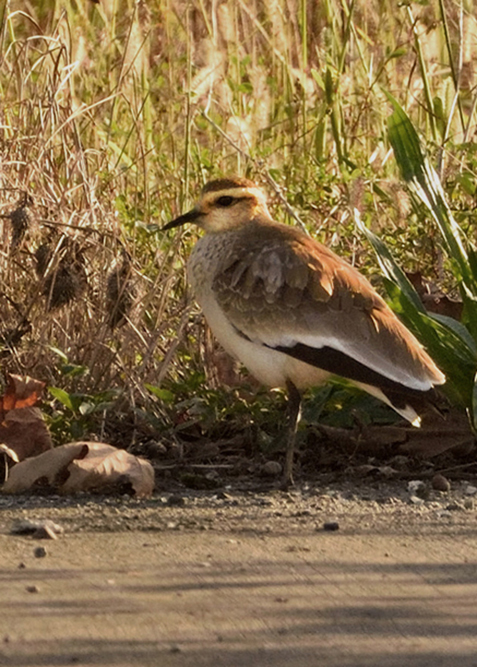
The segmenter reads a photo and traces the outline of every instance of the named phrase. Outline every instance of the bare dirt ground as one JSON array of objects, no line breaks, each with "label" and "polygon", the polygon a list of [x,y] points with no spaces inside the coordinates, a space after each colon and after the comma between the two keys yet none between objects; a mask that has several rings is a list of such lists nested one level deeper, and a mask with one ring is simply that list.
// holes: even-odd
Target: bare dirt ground
[{"label": "bare dirt ground", "polygon": [[[144,501],[115,497],[0,497],[0,621],[0,664],[17,667],[84,666],[218,667],[313,666],[328,667],[477,666],[477,512],[470,480],[453,481],[450,492],[422,489],[423,499],[409,493],[407,480],[334,478],[322,477],[288,492],[273,489],[273,485],[235,482],[214,490],[203,491],[169,488]],[[27,518],[56,520],[65,530],[57,540],[40,540],[9,532],[16,521]]]}]

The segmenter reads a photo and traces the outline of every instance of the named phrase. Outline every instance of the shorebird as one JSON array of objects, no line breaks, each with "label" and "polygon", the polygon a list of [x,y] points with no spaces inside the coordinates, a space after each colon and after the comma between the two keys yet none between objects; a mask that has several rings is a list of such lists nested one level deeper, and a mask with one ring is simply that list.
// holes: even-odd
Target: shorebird
[{"label": "shorebird", "polygon": [[299,229],[274,221],[269,212],[264,191],[251,181],[236,177],[215,180],[206,184],[194,209],[165,224],[164,231],[193,222],[206,231],[194,247],[188,263],[189,280],[211,330],[226,351],[243,363],[255,378],[268,387],[285,387],[288,392],[289,425],[284,470],[284,485],[292,483],[294,447],[302,393],[305,389],[323,384],[332,376],[342,377],[380,399],[417,427],[420,421],[416,408],[430,396],[434,386],[444,384],[445,377],[415,337],[401,322],[364,276],[343,259]]}]

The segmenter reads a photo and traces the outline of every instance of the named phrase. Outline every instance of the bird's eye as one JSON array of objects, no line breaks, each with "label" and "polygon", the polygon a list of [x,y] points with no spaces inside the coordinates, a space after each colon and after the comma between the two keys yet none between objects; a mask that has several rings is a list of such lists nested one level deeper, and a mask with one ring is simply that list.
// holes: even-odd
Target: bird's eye
[{"label": "bird's eye", "polygon": [[216,202],[219,206],[226,207],[230,206],[234,201],[234,197],[230,196],[220,196],[216,201]]}]

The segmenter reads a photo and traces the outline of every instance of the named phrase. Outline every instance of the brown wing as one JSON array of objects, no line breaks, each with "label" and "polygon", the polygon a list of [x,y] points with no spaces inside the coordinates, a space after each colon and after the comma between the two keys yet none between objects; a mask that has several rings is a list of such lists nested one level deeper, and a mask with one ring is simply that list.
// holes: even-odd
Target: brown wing
[{"label": "brown wing", "polygon": [[252,224],[244,233],[243,244],[236,242],[234,253],[220,269],[213,281],[213,290],[219,304],[237,330],[251,340],[287,353],[308,363],[355,380],[369,381],[342,371],[357,364],[360,369],[370,369],[373,373],[410,388],[426,390],[445,379],[414,336],[406,329],[364,277],[328,249],[295,229],[282,225],[262,223],[254,229]]}]

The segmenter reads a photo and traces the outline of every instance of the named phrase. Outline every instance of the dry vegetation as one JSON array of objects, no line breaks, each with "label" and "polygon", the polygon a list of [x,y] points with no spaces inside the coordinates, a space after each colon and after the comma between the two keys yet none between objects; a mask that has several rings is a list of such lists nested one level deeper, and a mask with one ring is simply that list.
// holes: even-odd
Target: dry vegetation
[{"label": "dry vegetation", "polygon": [[[2,243],[0,258],[1,355],[4,370],[35,376],[54,388],[49,418],[59,440],[91,430],[127,445],[151,429],[196,424],[211,428],[218,416],[251,422],[251,412],[266,423],[266,404],[247,407],[251,394],[229,397],[217,389],[217,354],[185,284],[184,260],[195,231],[174,237],[160,233],[160,225],[189,205],[203,182],[225,173],[242,173],[256,179],[270,189],[277,218],[287,219],[292,209],[320,239],[373,273],[375,259],[355,232],[350,212],[353,206],[386,241],[404,266],[434,279],[436,270],[446,276],[433,229],[423,226],[402,188],[385,134],[390,108],[382,89],[390,91],[408,110],[436,162],[461,223],[468,227],[475,200],[475,59],[477,32],[474,3],[438,3],[402,5],[384,0],[348,1],[265,0],[261,1],[143,0],[44,0],[7,0],[0,12],[0,203]],[[235,376],[222,362],[218,372]]]}]

